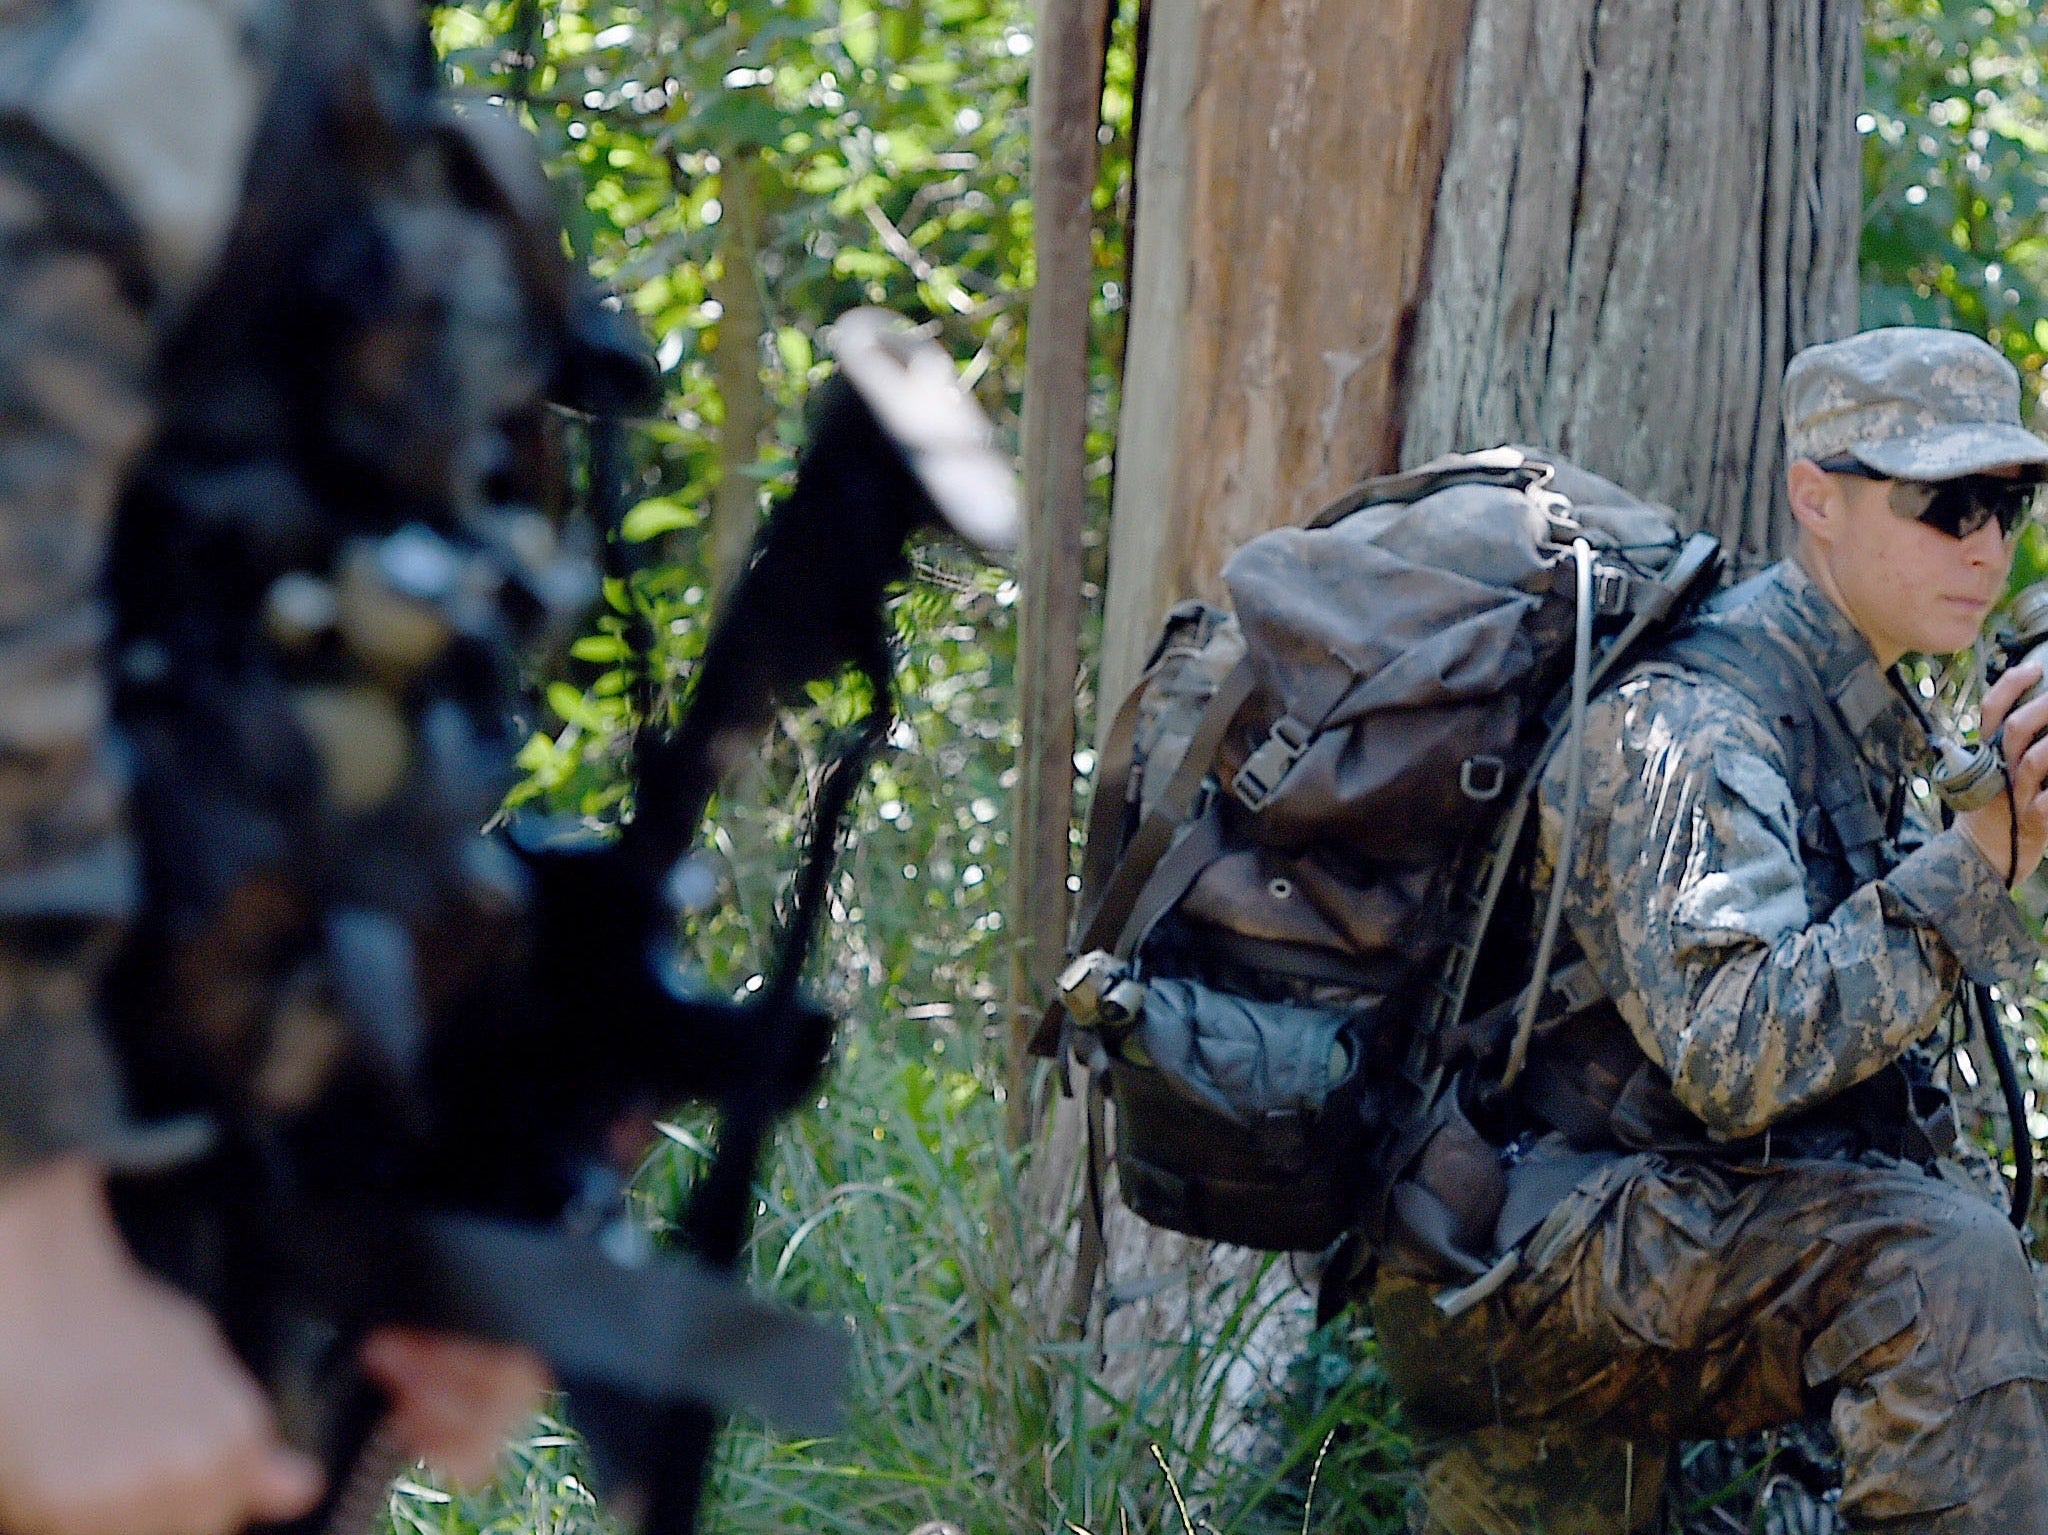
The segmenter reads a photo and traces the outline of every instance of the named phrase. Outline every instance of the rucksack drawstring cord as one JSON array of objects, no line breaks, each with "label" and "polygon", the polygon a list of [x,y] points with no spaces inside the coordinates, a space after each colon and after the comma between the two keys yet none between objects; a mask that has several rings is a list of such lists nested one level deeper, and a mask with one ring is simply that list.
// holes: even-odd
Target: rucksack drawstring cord
[{"label": "rucksack drawstring cord", "polygon": [[1503,1090],[1513,1085],[1522,1070],[1548,983],[1560,925],[1566,886],[1574,858],[1579,824],[1584,806],[1584,735],[1588,701],[1594,613],[1594,552],[1586,539],[1575,539],[1570,550],[1576,563],[1574,647],[1566,766],[1567,778],[1562,833],[1542,929],[1509,1057],[1500,1082]]}]

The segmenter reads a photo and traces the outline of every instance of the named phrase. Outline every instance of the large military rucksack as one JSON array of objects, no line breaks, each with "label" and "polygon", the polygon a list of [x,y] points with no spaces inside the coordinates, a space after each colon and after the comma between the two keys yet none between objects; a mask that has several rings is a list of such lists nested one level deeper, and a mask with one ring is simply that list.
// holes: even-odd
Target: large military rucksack
[{"label": "large military rucksack", "polygon": [[1374,1219],[1418,1120],[1436,1101],[1444,1028],[1478,1009],[1510,1006],[1532,973],[1526,954],[1480,964],[1482,941],[1529,834],[1528,810],[1537,769],[1583,716],[1584,697],[1625,655],[1711,588],[1720,552],[1711,537],[1680,538],[1669,514],[1550,454],[1502,447],[1364,483],[1301,527],[1271,531],[1239,547],[1222,572],[1235,613],[1195,600],[1178,606],[1109,734],[1087,831],[1079,932],[1037,1047],[1063,1046],[1090,1069],[1090,1136],[1101,1143],[1104,1097],[1114,1104],[1114,1156],[1122,1197],[1144,1220],[1202,1237],[1270,1249],[1315,1249]]}]

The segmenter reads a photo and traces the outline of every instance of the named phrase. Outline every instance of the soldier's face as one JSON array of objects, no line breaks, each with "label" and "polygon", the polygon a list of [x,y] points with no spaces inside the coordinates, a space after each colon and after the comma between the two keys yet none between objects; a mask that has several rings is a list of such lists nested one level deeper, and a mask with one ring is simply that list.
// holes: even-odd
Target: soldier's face
[{"label": "soldier's face", "polygon": [[1791,494],[1802,532],[1800,558],[1821,587],[1871,645],[1880,663],[1889,666],[1907,652],[1946,654],[1969,647],[2004,591],[2015,544],[1993,521],[1960,539],[1894,512],[1888,482],[1827,474],[1804,462],[1793,467],[1812,471],[1811,479],[1794,474]]}]

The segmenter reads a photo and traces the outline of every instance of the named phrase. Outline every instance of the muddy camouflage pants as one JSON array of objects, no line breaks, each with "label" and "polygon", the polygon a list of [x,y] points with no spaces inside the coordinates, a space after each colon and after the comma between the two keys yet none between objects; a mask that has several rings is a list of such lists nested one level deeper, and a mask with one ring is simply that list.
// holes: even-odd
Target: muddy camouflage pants
[{"label": "muddy camouflage pants", "polygon": [[1855,1529],[2026,1535],[2048,1532],[2048,1355],[2031,1270],[2014,1230],[1980,1194],[1907,1166],[1805,1161],[1742,1172],[1645,1156],[1622,1160],[1579,1187],[1529,1240],[1519,1274],[1490,1300],[1452,1320],[1432,1305],[1442,1282],[1384,1264],[1370,1300],[1383,1358],[1416,1427],[1422,1465],[1418,1526],[1434,1535],[1622,1535],[1655,1520],[1666,1459],[1674,1442],[1740,1434],[1803,1417],[1829,1415],[1845,1457],[1841,1511]]}]

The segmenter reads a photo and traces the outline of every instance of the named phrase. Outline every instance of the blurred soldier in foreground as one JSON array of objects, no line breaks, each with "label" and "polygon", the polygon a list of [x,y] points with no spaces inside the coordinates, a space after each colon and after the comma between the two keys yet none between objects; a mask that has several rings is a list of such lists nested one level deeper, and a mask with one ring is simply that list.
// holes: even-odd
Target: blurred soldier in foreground
[{"label": "blurred soldier in foreground", "polygon": [[1546,1160],[1571,1172],[1505,1285],[1454,1318],[1433,1302],[1443,1282],[1426,1260],[1388,1256],[1372,1297],[1376,1333],[1423,1440],[1424,1529],[1475,1535],[1643,1530],[1655,1519],[1669,1446],[1828,1414],[1845,1459],[1839,1511],[1854,1528],[1953,1534],[2048,1529],[2048,1350],[2022,1241],[1960,1162],[1952,1118],[1928,1063],[1963,982],[2024,986],[2038,950],[2007,891],[2036,868],[2048,843],[2048,698],[2021,702],[2041,669],[2019,665],[1983,701],[1984,738],[2003,743],[2006,791],[1941,831],[1919,824],[1908,781],[1933,769],[1926,724],[1893,667],[1906,654],[1965,650],[2001,596],[2048,446],[2020,427],[2015,370],[1979,340],[1932,330],[1881,330],[1805,351],[1787,369],[1785,403],[1797,555],[1717,600],[1704,620],[1594,703],[1587,732],[1585,830],[1562,849],[1564,766],[1543,783],[1543,858],[1570,857],[1571,928],[1599,999],[1549,1019],[1506,1108],[1507,1179]]},{"label": "blurred soldier in foreground", "polygon": [[[455,118],[438,100],[420,16],[400,0],[27,0],[0,26],[0,1024],[0,1525],[15,1535],[203,1535],[304,1513],[319,1495],[317,1468],[284,1447],[261,1395],[202,1311],[137,1268],[110,1217],[105,1175],[184,1155],[165,1119],[196,1091],[230,1090],[282,1112],[311,1090],[340,1028],[382,1019],[402,1055],[422,928],[439,923],[451,953],[430,983],[459,985],[464,941],[514,899],[499,867],[460,849],[504,791],[512,649],[585,597],[559,587],[540,496],[542,396],[577,389],[571,286],[538,172],[500,123]],[[392,1328],[368,1338],[360,1362],[389,1394],[402,1447],[474,1477],[537,1398],[546,1373],[523,1349]],[[113,1044],[152,1068],[150,1094],[123,1085]],[[345,888],[341,848],[360,858],[362,889]],[[200,1037],[163,1038],[172,1015],[196,1022]]]},{"label": "blurred soldier in foreground", "polygon": [[[7,793],[0,805],[0,1053],[0,1527],[20,1535],[201,1535],[291,1517],[331,1535],[375,1520],[393,1462],[419,1455],[476,1474],[551,1374],[587,1443],[598,1492],[652,1535],[689,1535],[721,1414],[741,1410],[809,1435],[834,1431],[846,1335],[751,1295],[738,1272],[759,1156],[778,1120],[814,1097],[835,1023],[801,988],[849,804],[894,713],[887,591],[908,574],[907,539],[927,523],[1000,545],[1015,526],[1009,469],[949,357],[894,315],[856,310],[825,336],[840,367],[811,396],[808,442],[696,664],[677,723],[647,722],[633,740],[632,817],[609,839],[532,815],[484,836],[512,781],[524,671],[579,624],[597,590],[589,559],[558,529],[572,417],[584,422],[586,508],[606,530],[617,524],[621,417],[652,405],[656,380],[636,336],[569,266],[531,138],[494,113],[451,111],[410,0],[48,0],[0,25],[0,679]],[[674,956],[686,860],[719,779],[785,708],[851,666],[870,700],[818,774],[806,848],[764,983],[742,1002],[698,993]],[[686,1099],[719,1107],[717,1150],[679,1222],[679,1250],[655,1251],[626,1194],[655,1115]]]}]

